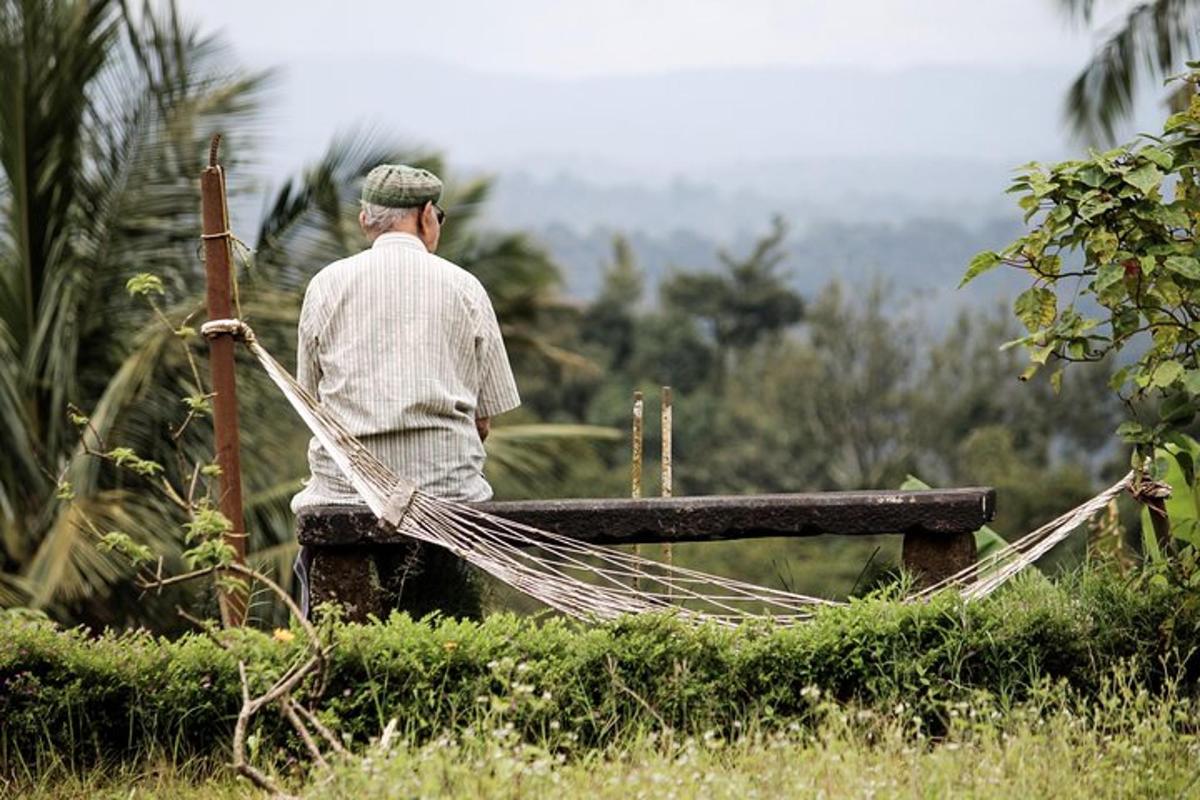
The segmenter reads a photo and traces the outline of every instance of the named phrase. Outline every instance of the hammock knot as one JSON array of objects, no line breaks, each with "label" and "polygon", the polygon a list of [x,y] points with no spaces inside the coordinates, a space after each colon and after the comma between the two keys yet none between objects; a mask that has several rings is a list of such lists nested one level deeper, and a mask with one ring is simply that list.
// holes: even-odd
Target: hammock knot
[{"label": "hammock knot", "polygon": [[1143,504],[1164,500],[1171,496],[1172,490],[1169,484],[1143,476],[1130,481],[1129,490],[1134,499]]},{"label": "hammock knot", "polygon": [[239,319],[217,319],[205,322],[200,329],[201,335],[210,341],[218,337],[226,335],[233,336],[236,341],[245,342],[255,341],[255,336],[253,330]]}]

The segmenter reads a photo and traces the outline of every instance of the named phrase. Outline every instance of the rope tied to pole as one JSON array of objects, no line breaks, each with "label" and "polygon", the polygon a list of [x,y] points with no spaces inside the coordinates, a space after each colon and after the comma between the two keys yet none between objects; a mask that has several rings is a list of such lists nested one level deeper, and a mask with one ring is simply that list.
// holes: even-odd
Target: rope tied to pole
[{"label": "rope tied to pole", "polygon": [[245,343],[255,341],[255,334],[251,327],[239,319],[226,318],[222,319],[209,320],[201,325],[200,332],[204,338],[211,341],[221,336],[231,336],[237,341]]}]

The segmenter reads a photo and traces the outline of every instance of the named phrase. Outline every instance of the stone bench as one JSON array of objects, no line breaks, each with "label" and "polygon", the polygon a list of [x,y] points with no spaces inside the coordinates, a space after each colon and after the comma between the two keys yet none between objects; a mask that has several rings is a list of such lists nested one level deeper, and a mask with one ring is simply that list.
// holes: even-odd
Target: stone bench
[{"label": "stone bench", "polygon": [[[902,564],[924,584],[935,582],[973,564],[976,554],[973,532],[994,519],[995,491],[987,487],[923,491],[867,491],[742,496],[700,496],[636,499],[582,499],[478,503],[475,507],[497,516],[590,543],[620,545],[731,540],[760,537],[807,537],[819,535],[903,535]],[[332,600],[343,605],[350,619],[364,619],[369,613],[384,617],[390,608],[386,561],[396,561],[395,553],[413,545],[411,540],[378,521],[370,512],[359,506],[321,506],[302,510],[297,517],[297,539],[311,553],[310,580],[313,605]]]}]

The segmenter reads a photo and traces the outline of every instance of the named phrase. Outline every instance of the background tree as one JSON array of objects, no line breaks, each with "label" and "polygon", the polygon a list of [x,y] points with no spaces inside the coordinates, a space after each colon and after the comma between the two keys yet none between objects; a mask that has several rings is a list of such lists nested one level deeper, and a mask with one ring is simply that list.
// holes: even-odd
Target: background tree
[{"label": "background tree", "polygon": [[772,218],[771,231],[760,239],[747,257],[739,259],[724,251],[718,254],[721,266],[719,272],[679,272],[664,281],[660,289],[663,307],[667,312],[690,316],[713,341],[716,351],[719,374],[724,375],[729,369],[733,358],[743,356],[762,342],[775,342],[782,332],[803,319],[804,307],[801,296],[791,288],[779,267],[786,256],[781,246],[788,230],[781,217]]}]

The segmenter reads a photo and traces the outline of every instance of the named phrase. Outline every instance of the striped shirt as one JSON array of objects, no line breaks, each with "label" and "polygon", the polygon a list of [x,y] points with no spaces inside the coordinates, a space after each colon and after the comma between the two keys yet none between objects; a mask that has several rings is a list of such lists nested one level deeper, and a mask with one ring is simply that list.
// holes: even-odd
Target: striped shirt
[{"label": "striped shirt", "polygon": [[[479,280],[454,264],[427,252],[421,240],[408,233],[391,232],[379,236],[368,250],[325,267],[308,284],[299,321],[297,380],[384,464],[425,491],[447,499],[471,501],[488,500],[493,493],[482,473],[486,455],[475,425],[476,418],[493,417],[521,404],[491,301]],[[292,501],[292,510],[320,504],[362,504],[361,499],[314,437],[307,450],[311,477]]]}]

